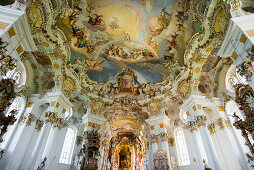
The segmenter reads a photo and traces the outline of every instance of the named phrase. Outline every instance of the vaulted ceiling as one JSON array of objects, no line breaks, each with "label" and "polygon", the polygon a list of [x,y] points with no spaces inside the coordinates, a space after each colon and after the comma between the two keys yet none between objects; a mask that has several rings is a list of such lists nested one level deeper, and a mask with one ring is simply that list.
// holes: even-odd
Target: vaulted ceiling
[{"label": "vaulted ceiling", "polygon": [[173,117],[179,113],[177,107],[192,93],[210,96],[216,96],[216,86],[214,82],[216,73],[224,59],[216,55],[225,35],[230,18],[229,7],[224,1],[196,0],[101,0],[49,0],[41,1],[33,0],[28,2],[27,14],[33,36],[38,48],[36,52],[23,54],[31,60],[34,72],[38,71],[40,75],[37,81],[38,88],[30,87],[35,90],[39,89],[40,93],[49,92],[60,88],[75,106],[74,111],[81,116],[86,111],[84,108],[90,107],[95,114],[103,114],[106,118],[110,118],[111,113],[122,115],[132,112],[135,119],[145,119],[150,116],[163,112]]}]

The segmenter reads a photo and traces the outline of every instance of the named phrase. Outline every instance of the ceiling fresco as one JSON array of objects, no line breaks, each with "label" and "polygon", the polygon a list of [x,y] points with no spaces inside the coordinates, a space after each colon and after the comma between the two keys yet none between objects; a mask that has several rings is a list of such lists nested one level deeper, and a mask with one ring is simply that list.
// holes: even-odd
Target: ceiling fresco
[{"label": "ceiling fresco", "polygon": [[[91,108],[91,112],[102,115],[109,120],[114,114],[123,115],[131,114],[136,116],[135,120],[145,119],[163,112],[167,115],[178,115],[179,110],[172,107],[178,106],[192,93],[200,94],[212,92],[215,85],[211,84],[217,64],[221,62],[221,58],[216,55],[225,35],[230,16],[229,7],[223,0],[212,3],[208,0],[89,0],[53,1],[49,0],[41,1],[31,0],[27,6],[27,14],[33,37],[41,54],[37,52],[33,54],[40,65],[52,66],[52,78],[55,82],[53,90],[61,89],[74,105],[74,112],[82,113],[86,112],[87,108]],[[44,58],[42,54],[49,57],[50,61]],[[206,86],[206,90],[201,89]]]},{"label": "ceiling fresco", "polygon": [[[185,46],[195,32],[199,31],[200,28],[192,23],[188,14],[184,12],[187,8],[187,2],[183,1],[179,3],[171,0],[159,1],[152,0],[148,1],[134,0],[123,0],[119,1],[113,0],[87,0],[81,2],[75,9],[75,16],[63,17],[59,19],[58,24],[69,40],[72,54],[69,62],[74,63],[78,60],[85,61],[88,66],[87,72],[88,76],[92,81],[112,83],[116,83],[117,76],[126,69],[134,71],[139,84],[153,83],[160,82],[166,79],[170,73],[165,67],[165,62],[177,63],[181,66],[184,66],[184,56]],[[184,24],[189,26],[185,29]]]}]

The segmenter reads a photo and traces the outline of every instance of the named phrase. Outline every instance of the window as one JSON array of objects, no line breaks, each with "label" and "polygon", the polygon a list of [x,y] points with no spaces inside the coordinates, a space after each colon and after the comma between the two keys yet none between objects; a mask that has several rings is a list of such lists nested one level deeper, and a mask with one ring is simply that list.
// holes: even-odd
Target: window
[{"label": "window", "polygon": [[189,157],[186,143],[183,131],[181,128],[179,131],[178,129],[175,135],[176,143],[178,158],[179,166],[185,166],[190,164],[190,160]]},{"label": "window", "polygon": [[76,135],[76,130],[73,128],[68,128],[67,131],[64,142],[63,147],[60,158],[59,163],[67,164],[71,164],[71,160],[75,141]]}]

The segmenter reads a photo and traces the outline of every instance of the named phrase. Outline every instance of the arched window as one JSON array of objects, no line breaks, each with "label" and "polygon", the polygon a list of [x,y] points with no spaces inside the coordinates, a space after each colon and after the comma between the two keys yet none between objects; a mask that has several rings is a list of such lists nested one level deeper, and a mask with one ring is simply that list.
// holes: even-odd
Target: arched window
[{"label": "arched window", "polygon": [[179,166],[183,166],[190,165],[190,161],[189,157],[186,143],[183,131],[182,129],[178,129],[175,134],[176,145],[177,149],[178,158]]},{"label": "arched window", "polygon": [[60,158],[59,163],[67,164],[71,164],[71,161],[74,147],[75,143],[76,133],[76,129],[72,128],[68,128],[67,131],[64,142]]}]

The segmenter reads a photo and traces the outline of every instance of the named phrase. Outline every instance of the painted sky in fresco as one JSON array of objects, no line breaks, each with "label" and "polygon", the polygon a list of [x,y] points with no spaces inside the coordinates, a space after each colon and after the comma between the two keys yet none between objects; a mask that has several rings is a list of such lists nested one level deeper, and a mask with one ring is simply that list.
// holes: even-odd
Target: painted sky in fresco
[{"label": "painted sky in fresco", "polygon": [[[87,73],[89,77],[93,80],[100,82],[115,83],[116,81],[116,80],[115,76],[120,72],[122,68],[120,66],[109,61],[105,64],[103,64],[103,69],[105,69],[101,72],[89,71]],[[163,76],[160,74],[155,73],[147,71],[144,71],[138,68],[131,64],[127,65],[127,67],[131,68],[135,73],[136,77],[137,76],[139,83],[143,84],[144,83],[153,83],[160,82],[163,80]]]},{"label": "painted sky in fresco", "polygon": [[169,74],[165,68],[163,63],[167,60],[171,60],[171,62],[178,62],[183,65],[184,61],[184,55],[185,45],[192,35],[194,31],[198,31],[198,25],[185,29],[180,24],[188,20],[188,16],[185,16],[183,12],[179,13],[180,8],[176,7],[176,0],[82,0],[79,6],[83,11],[77,15],[77,20],[72,24],[66,18],[59,21],[60,28],[64,31],[71,43],[71,47],[72,53],[70,62],[73,63],[77,60],[86,60],[89,66],[87,73],[91,80],[102,82],[112,82],[123,67],[129,67],[134,71],[141,83],[152,83],[159,82],[166,78]]}]

